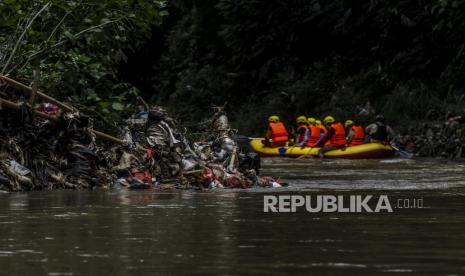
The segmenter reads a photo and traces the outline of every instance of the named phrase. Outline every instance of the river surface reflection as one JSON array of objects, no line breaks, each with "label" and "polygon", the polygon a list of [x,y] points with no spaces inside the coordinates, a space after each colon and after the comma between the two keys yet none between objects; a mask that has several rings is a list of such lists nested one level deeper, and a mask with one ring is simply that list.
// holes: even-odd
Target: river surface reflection
[{"label": "river surface reflection", "polygon": [[[300,160],[268,159],[263,162],[264,174],[280,175],[290,186],[286,188],[270,189],[195,191],[61,191],[0,194],[0,273],[4,275],[118,275],[216,274],[273,274],[277,275],[300,274],[332,275],[337,274],[373,275],[383,273],[404,273],[414,275],[465,275],[465,164],[440,160],[403,160],[399,159],[351,161],[347,160]],[[423,198],[425,209],[397,209],[392,213],[309,213],[302,211],[295,213],[263,213],[263,198],[264,194],[337,195],[388,195],[390,199],[407,198]]]}]

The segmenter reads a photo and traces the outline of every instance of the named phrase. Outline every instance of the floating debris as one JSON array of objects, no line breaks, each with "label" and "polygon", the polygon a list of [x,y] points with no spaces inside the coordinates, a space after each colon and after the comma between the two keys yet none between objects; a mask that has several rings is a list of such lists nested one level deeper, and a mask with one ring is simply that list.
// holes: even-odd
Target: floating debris
[{"label": "floating debris", "polygon": [[395,138],[395,142],[400,145],[402,149],[416,154],[416,156],[423,157],[465,158],[465,152],[463,148],[465,144],[465,119],[461,116],[456,116],[454,117],[450,117],[446,122],[431,122],[418,124],[418,125],[409,129],[408,132]]}]

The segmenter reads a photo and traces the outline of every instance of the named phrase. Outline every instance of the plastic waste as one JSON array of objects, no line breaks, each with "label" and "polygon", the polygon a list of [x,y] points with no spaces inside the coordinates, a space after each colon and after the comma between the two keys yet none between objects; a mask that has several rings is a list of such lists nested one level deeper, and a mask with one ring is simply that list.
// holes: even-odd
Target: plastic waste
[{"label": "plastic waste", "polygon": [[31,173],[31,171],[27,168],[20,164],[16,161],[14,160],[10,160],[9,163],[11,169],[19,175],[24,176],[25,176]]}]

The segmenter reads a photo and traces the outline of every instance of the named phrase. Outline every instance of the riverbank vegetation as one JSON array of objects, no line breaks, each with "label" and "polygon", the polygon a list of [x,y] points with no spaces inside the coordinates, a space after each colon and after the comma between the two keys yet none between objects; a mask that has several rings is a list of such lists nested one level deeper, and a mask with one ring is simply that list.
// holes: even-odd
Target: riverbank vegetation
[{"label": "riverbank vegetation", "polygon": [[139,90],[131,84],[122,82],[117,75],[121,63],[127,60],[127,54],[138,50],[151,36],[152,26],[160,24],[164,15],[161,11],[165,4],[161,1],[115,0],[91,1],[66,1],[58,0],[46,1],[24,0],[5,0],[0,3],[0,74],[8,74],[26,83],[31,80],[33,66],[41,69],[40,89],[60,99],[71,102],[89,115],[99,119],[96,124],[107,122],[106,127],[119,118],[121,113],[127,110],[133,111],[135,103],[134,99]]},{"label": "riverbank vegetation", "polygon": [[[108,186],[116,179],[122,179],[123,186],[130,186],[133,181],[147,185],[175,177],[181,186],[196,182],[198,187],[224,187],[279,186],[272,178],[258,178],[255,156],[241,155],[233,138],[237,134],[262,135],[268,115],[277,114],[286,122],[293,122],[297,115],[321,117],[330,114],[341,120],[350,118],[362,124],[371,121],[376,113],[385,113],[390,125],[406,132],[394,141],[420,156],[464,157],[465,131],[463,123],[464,100],[465,24],[464,3],[457,1],[416,1],[384,2],[376,0],[361,2],[339,0],[330,2],[292,0],[279,2],[235,0],[105,0],[101,1],[25,0],[5,0],[0,3],[0,86],[2,137],[0,189],[22,190]],[[211,106],[217,106],[216,119],[205,120]],[[116,143],[115,147],[96,142],[97,137]],[[206,136],[189,143],[192,133]],[[186,132],[185,127],[197,127],[196,131]],[[115,138],[97,130],[101,130],[119,137]]]},{"label": "riverbank vegetation", "polygon": [[[233,121],[242,131],[259,134],[267,115],[277,113],[292,123],[297,115],[321,115],[330,113],[340,118],[354,118],[354,115],[370,113],[370,108],[386,114],[390,123],[397,126],[423,120],[443,120],[448,111],[455,113],[462,112],[464,103],[463,90],[464,84],[463,73],[465,38],[462,34],[465,27],[464,3],[457,1],[329,1],[252,1],[211,0],[207,1],[168,1],[169,15],[163,27],[164,48],[152,63],[155,69],[146,82],[134,75],[133,79],[147,90],[153,89],[153,98],[175,107],[185,119],[193,121],[203,113],[199,106],[228,101]],[[359,120],[370,120],[370,116],[355,116]]]},{"label": "riverbank vegetation", "polygon": [[203,119],[205,107],[228,102],[227,109],[233,125],[246,134],[261,134],[266,116],[277,113],[290,122],[299,114],[322,116],[330,113],[340,118],[352,118],[366,123],[375,112],[384,112],[391,124],[399,126],[425,120],[444,120],[448,113],[459,114],[463,109],[463,73],[465,38],[462,34],[465,28],[464,2],[456,1],[333,1],[329,2],[292,0],[279,2],[232,0],[111,1],[5,1],[0,4],[0,62],[2,72],[24,80],[30,79],[32,68],[38,62],[42,75],[40,87],[50,94],[78,105],[92,116],[100,119],[97,123],[108,127],[126,111],[133,110],[138,94],[148,101],[167,106],[187,125]]}]

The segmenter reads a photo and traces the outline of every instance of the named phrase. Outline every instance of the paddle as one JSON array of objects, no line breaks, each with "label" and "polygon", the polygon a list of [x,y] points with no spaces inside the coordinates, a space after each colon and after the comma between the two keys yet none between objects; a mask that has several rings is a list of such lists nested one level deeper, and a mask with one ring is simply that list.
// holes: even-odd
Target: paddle
[{"label": "paddle", "polygon": [[[239,142],[248,142],[251,140],[265,140],[265,138],[259,138],[249,137],[242,135],[235,134],[232,138],[236,141]],[[307,154],[302,155],[298,157],[298,159],[311,157],[313,158],[314,156],[310,154],[310,153],[313,148],[311,146]],[[284,147],[279,148],[285,149],[285,151],[287,151],[296,147],[301,147],[296,144],[286,148]],[[284,155],[284,153],[281,154]]]},{"label": "paddle", "polygon": [[392,143],[391,142],[391,146],[401,157],[409,159],[413,158],[414,154],[412,153],[407,152],[398,148],[397,146]]},{"label": "paddle", "polygon": [[310,158],[314,158],[313,154],[312,156],[311,154],[311,150],[312,152],[313,147],[310,147],[307,153],[296,158],[299,159],[312,157]]},{"label": "paddle", "polygon": [[232,139],[238,142],[247,142],[251,140],[263,140],[266,138],[257,138],[249,137],[242,135],[238,135],[236,134],[232,136]]}]

